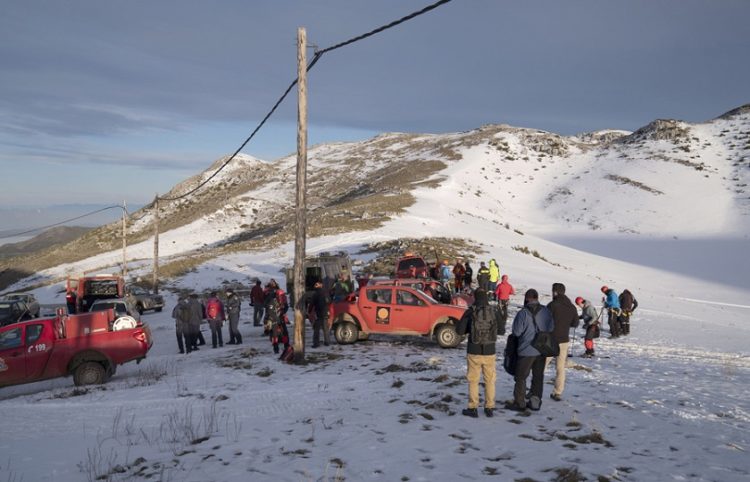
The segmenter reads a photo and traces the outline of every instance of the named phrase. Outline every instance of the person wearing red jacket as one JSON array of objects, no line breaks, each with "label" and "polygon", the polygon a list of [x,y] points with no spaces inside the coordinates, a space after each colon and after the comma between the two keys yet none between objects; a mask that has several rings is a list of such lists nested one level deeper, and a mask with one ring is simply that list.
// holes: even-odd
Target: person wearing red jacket
[{"label": "person wearing red jacket", "polygon": [[515,294],[513,286],[509,283],[508,279],[508,275],[502,275],[501,281],[498,285],[495,291],[496,297],[499,301],[503,320],[507,322],[509,300],[510,296]]}]

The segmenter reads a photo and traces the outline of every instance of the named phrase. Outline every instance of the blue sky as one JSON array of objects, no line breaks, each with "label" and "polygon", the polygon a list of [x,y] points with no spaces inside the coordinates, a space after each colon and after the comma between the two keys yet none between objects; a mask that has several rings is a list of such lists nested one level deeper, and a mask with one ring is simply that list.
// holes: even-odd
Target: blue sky
[{"label": "blue sky", "polygon": [[[6,209],[28,205],[144,203],[238,147],[296,74],[296,27],[306,26],[309,42],[325,47],[381,25],[428,4],[432,0],[292,0],[214,1],[183,0],[108,2],[98,0],[38,1],[4,1],[0,16],[0,154],[0,205]],[[607,128],[635,129],[658,117],[703,121],[749,101],[750,2],[743,0],[537,1],[455,0],[441,8],[377,36],[325,55],[309,75],[310,143],[363,139],[384,131],[448,132],[472,129],[487,123],[505,123],[569,134]],[[243,152],[270,160],[292,153],[296,147],[296,93],[285,104]]]}]

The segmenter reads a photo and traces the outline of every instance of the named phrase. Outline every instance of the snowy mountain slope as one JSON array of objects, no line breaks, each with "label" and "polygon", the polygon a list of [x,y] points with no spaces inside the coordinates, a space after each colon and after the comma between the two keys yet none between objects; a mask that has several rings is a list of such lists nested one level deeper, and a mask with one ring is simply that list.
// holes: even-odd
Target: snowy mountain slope
[{"label": "snowy mountain slope", "polygon": [[[658,236],[743,236],[749,232],[750,204],[746,188],[750,161],[750,114],[747,108],[740,108],[712,121],[694,125],[673,121],[657,121],[629,135],[622,131],[604,131],[572,137],[501,125],[456,134],[384,134],[367,141],[314,146],[309,152],[308,187],[310,237],[356,230],[370,231],[397,217],[416,202],[416,193],[440,187],[444,197],[440,214],[427,206],[426,218],[443,218],[459,211],[471,213],[483,222],[509,224],[515,229],[544,236],[565,233],[637,233]],[[231,250],[257,249],[291,240],[296,158],[292,156],[269,163],[241,154],[206,187],[181,200],[160,203],[160,254],[166,259],[200,255],[203,260]],[[92,233],[83,244],[73,243],[52,253],[18,261],[28,275],[64,262],[55,272],[80,270],[67,264],[85,254],[103,253],[78,264],[93,269],[117,264],[119,240],[116,226],[109,226],[103,239]],[[134,260],[151,257],[152,209],[135,214],[136,221],[129,226],[129,257]],[[174,197],[190,191],[225,160],[221,158],[208,170],[174,187],[165,197]],[[23,283],[42,281],[47,275]]]}]

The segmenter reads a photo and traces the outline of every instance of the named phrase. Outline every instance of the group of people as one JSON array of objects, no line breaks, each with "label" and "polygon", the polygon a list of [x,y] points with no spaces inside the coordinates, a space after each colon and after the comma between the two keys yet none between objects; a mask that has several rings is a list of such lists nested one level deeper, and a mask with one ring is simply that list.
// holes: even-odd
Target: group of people
[{"label": "group of people", "polygon": [[[210,328],[213,348],[224,347],[223,326],[225,321],[229,322],[229,340],[226,344],[242,344],[242,336],[239,330],[239,324],[241,301],[237,293],[232,288],[225,290],[225,301],[220,300],[217,292],[213,291],[205,301],[201,302],[197,294],[181,297],[172,312],[175,324],[179,353],[190,353],[206,343],[200,330],[201,321],[206,320]],[[287,352],[290,347],[290,338],[287,326],[289,322],[287,314],[289,307],[287,295],[280,287],[275,279],[270,279],[263,288],[262,281],[257,280],[250,292],[250,305],[253,309],[253,326],[264,328],[264,335],[269,336],[274,353]],[[319,347],[321,330],[323,335],[323,341],[326,346],[330,344],[329,309],[331,301],[342,300],[354,290],[349,279],[341,274],[334,283],[330,290],[324,290],[322,281],[316,281],[313,291],[307,300],[307,316],[313,324],[313,347]]]},{"label": "group of people", "polygon": [[[505,366],[514,376],[513,398],[505,403],[505,408],[513,411],[539,410],[542,404],[544,373],[554,358],[556,368],[554,387],[550,396],[552,400],[561,401],[565,385],[565,372],[570,342],[569,333],[571,328],[577,328],[581,319],[584,323],[586,356],[594,356],[593,339],[599,337],[599,316],[591,303],[578,296],[574,304],[566,294],[566,286],[561,283],[554,283],[551,290],[552,301],[545,306],[539,302],[539,293],[534,289],[526,290],[523,307],[515,316],[506,350],[506,359],[512,359],[514,363]],[[467,379],[469,386],[468,407],[461,412],[466,416],[478,417],[480,378],[484,378],[485,391],[484,412],[487,417],[492,417],[495,409],[496,357],[496,337],[505,333],[506,322],[499,304],[495,306],[489,303],[490,293],[480,286],[474,293],[474,302],[457,324],[456,329],[460,335],[468,335],[467,352]],[[630,316],[639,304],[627,289],[618,297],[615,291],[603,286],[601,291],[605,294],[604,307],[610,314],[610,336],[615,338],[629,332]],[[553,350],[553,355],[542,354],[551,346]],[[527,391],[527,379],[531,374],[531,386]],[[575,305],[583,310],[580,315]]]}]

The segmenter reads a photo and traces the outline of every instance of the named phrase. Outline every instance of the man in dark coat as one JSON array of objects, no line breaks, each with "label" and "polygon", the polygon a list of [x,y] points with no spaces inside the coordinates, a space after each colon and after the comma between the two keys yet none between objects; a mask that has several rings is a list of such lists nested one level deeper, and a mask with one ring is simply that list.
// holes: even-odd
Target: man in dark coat
[{"label": "man in dark coat", "polygon": [[226,311],[229,322],[229,331],[230,339],[226,344],[242,344],[242,336],[239,330],[239,322],[241,306],[241,301],[233,289],[227,289],[226,292],[227,298],[225,306]]},{"label": "man in dark coat", "polygon": [[565,382],[565,372],[568,354],[569,338],[569,330],[578,326],[579,322],[578,312],[575,306],[565,294],[566,289],[563,283],[553,283],[552,288],[553,299],[547,306],[551,313],[554,321],[554,333],[556,341],[559,343],[560,351],[558,357],[547,357],[545,364],[545,370],[553,358],[555,359],[556,367],[556,375],[554,388],[550,396],[553,400],[558,401],[562,400],[562,394],[564,390]]},{"label": "man in dark coat", "polygon": [[[203,307],[201,303],[198,299],[198,295],[194,293],[190,294],[188,302],[189,312],[188,324],[189,328],[191,352],[199,349],[198,344],[201,337],[200,334],[200,325],[203,319]],[[205,340],[204,342],[201,344],[205,344]]]},{"label": "man in dark coat", "polygon": [[620,294],[619,298],[621,313],[618,319],[620,326],[622,336],[629,335],[630,331],[630,318],[632,313],[637,309],[638,305],[637,301],[629,290],[626,289]]},{"label": "man in dark coat", "polygon": [[495,343],[499,332],[504,333],[505,328],[498,311],[495,306],[489,305],[487,292],[479,288],[474,293],[475,299],[473,305],[466,310],[456,326],[456,332],[460,335],[469,334],[467,346],[467,378],[469,385],[469,395],[468,408],[462,411],[463,416],[478,417],[479,393],[479,384],[480,374],[484,377],[485,391],[484,412],[487,417],[492,417],[495,406],[496,362],[496,352]]},{"label": "man in dark coat", "polygon": [[[515,411],[524,411],[527,406],[533,410],[539,410],[541,406],[541,399],[543,392],[545,357],[541,356],[540,352],[531,345],[538,331],[550,332],[555,328],[551,313],[546,307],[539,304],[538,293],[535,289],[529,289],[525,294],[524,307],[517,314],[513,321],[512,332],[518,339],[518,360],[515,377],[514,400],[506,403],[506,408]],[[527,405],[526,396],[526,380],[531,372],[532,376],[531,395]]]},{"label": "man in dark coat", "polygon": [[329,305],[329,299],[324,289],[321,280],[314,283],[314,290],[312,294],[311,301],[313,311],[315,319],[313,322],[313,342],[312,347],[315,348],[320,345],[320,331],[323,331],[324,346],[328,346],[330,342],[330,338],[328,325]]},{"label": "man in dark coat", "polygon": [[264,308],[265,294],[260,280],[256,280],[255,286],[252,288],[250,296],[251,299],[250,304],[254,309],[253,326],[262,326],[262,322],[264,317]]}]

